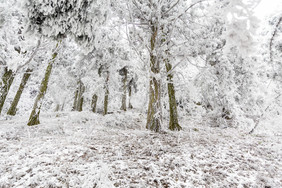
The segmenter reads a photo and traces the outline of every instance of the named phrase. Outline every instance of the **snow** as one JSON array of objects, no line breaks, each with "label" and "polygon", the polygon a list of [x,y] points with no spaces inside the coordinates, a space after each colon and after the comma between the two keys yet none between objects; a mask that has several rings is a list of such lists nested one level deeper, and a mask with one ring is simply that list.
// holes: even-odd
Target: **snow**
[{"label": "snow", "polygon": [[275,187],[282,187],[282,154],[281,133],[277,132],[277,126],[270,126],[263,124],[257,129],[253,135],[248,135],[246,131],[232,128],[223,129],[207,127],[189,117],[182,118],[181,123],[183,130],[179,132],[172,132],[165,129],[160,133],[155,133],[145,129],[146,115],[133,110],[122,113],[117,112],[104,116],[87,112],[70,112],[42,113],[40,126],[26,127],[27,115],[10,118],[0,117],[0,187],[99,187],[103,188],[116,187]]}]

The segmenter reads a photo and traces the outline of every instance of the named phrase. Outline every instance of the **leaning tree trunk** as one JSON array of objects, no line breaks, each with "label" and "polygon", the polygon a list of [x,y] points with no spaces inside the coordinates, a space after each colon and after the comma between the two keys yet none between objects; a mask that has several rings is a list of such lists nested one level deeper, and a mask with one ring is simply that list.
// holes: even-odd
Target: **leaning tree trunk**
[{"label": "leaning tree trunk", "polygon": [[0,97],[0,114],[1,114],[5,101],[9,91],[14,79],[14,75],[12,70],[8,70],[7,66],[5,69],[5,71],[3,77],[2,76],[3,85],[0,92],[1,96]]},{"label": "leaning tree trunk", "polygon": [[7,114],[12,116],[16,115],[17,107],[18,103],[20,99],[24,89],[25,89],[25,87],[30,76],[32,71],[34,70],[30,69],[27,69],[25,73],[24,74],[19,87],[16,94],[10,107],[7,113]]},{"label": "leaning tree trunk", "polygon": [[104,103],[104,110],[103,115],[109,114],[108,113],[108,105],[109,91],[109,86],[108,84],[109,80],[109,76],[110,76],[108,71],[106,71],[107,76],[106,74],[105,90]]},{"label": "leaning tree trunk", "polygon": [[126,111],[126,102],[127,88],[127,70],[125,66],[124,71],[124,73],[122,81],[123,83],[123,90],[122,101],[121,110]]},{"label": "leaning tree trunk", "polygon": [[56,48],[54,54],[53,53],[52,58],[47,67],[45,73],[45,75],[41,83],[39,92],[35,101],[32,112],[31,113],[28,123],[29,126],[31,126],[35,125],[40,124],[39,117],[41,108],[43,101],[43,99],[46,93],[48,86],[49,79],[52,71],[53,65],[57,56],[57,52],[56,52],[59,45],[58,43],[56,46]]},{"label": "leaning tree trunk", "polygon": [[[14,116],[16,113],[17,106],[20,99],[23,91],[31,74],[31,72],[34,70],[30,69],[27,69],[21,81],[21,83],[16,94],[10,107],[7,113],[9,115],[10,115]],[[38,51],[39,48],[41,44],[41,39],[39,39],[37,45],[35,49],[28,60],[22,65],[21,65],[18,67],[16,72],[17,72],[22,68],[31,62],[34,57]]]},{"label": "leaning tree trunk", "polygon": [[173,81],[173,74],[170,72],[172,68],[172,66],[171,64],[167,62],[166,65],[167,74],[168,88],[169,103],[170,115],[169,125],[169,129],[175,131],[173,130],[178,130],[178,131],[182,129],[178,122],[177,104],[176,101],[175,95],[175,91]]},{"label": "leaning tree trunk", "polygon": [[159,61],[154,53],[155,49],[157,35],[158,31],[156,27],[152,26],[151,46],[150,63],[150,67],[152,75],[150,77],[149,98],[148,112],[147,117],[147,121],[146,128],[156,132],[159,132],[161,129],[161,111],[160,92],[161,86],[159,78],[155,77],[160,73],[160,65]]}]

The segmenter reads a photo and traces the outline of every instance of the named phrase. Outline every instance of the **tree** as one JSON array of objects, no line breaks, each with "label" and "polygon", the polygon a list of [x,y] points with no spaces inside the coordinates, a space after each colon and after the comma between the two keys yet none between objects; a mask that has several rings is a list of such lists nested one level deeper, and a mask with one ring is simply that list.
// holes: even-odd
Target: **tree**
[{"label": "tree", "polygon": [[[52,0],[48,0],[43,2],[34,0],[26,0],[25,5],[27,12],[28,24],[30,33],[34,33],[60,40],[68,35],[74,37],[78,43],[87,48],[89,48],[85,51],[90,51],[94,48],[92,44],[94,41],[97,28],[107,20],[108,1],[96,1],[94,2],[90,0],[80,1],[69,1],[61,0],[54,4]],[[39,117],[41,105],[48,86],[48,82],[54,61],[57,55],[57,51],[55,50],[52,58],[47,67],[44,79],[43,79],[40,87],[40,91],[35,101],[28,124],[29,126],[39,124]],[[56,49],[59,48],[57,44]]]},{"label": "tree", "polygon": [[123,92],[122,97],[122,101],[121,110],[126,111],[127,107],[126,109],[126,103],[127,89],[128,69],[126,66],[124,67],[123,68],[119,70],[119,74],[123,77],[122,80],[123,85],[122,86],[122,90]]},{"label": "tree", "polygon": [[35,101],[28,123],[29,126],[40,124],[39,117],[41,108],[43,101],[44,95],[45,95],[47,90],[48,84],[52,70],[54,62],[55,62],[58,52],[57,50],[59,49],[59,42],[56,46],[55,50],[53,53],[52,59],[50,61],[46,69],[45,74],[40,86],[39,93],[36,98]]},{"label": "tree", "polygon": [[0,39],[0,53],[1,75],[1,81],[0,95],[1,93],[0,102],[0,113],[1,113],[8,94],[15,77],[25,66],[31,62],[37,50],[33,51],[34,45],[34,37],[31,41],[30,38],[24,36],[23,31],[25,29],[23,21],[23,15],[22,10],[17,7],[18,0],[13,0],[15,1],[0,2],[0,6],[4,8],[2,12],[1,8],[0,15],[1,19],[0,24],[0,33],[2,37]]},{"label": "tree", "polygon": [[230,126],[236,126],[243,123],[247,117],[250,117],[256,107],[257,98],[253,96],[255,92],[254,85],[256,84],[253,73],[255,69],[251,69],[253,63],[255,64],[253,52],[256,45],[254,38],[257,25],[256,26],[257,20],[252,14],[251,7],[241,1],[231,1],[221,7],[223,13],[214,14],[217,18],[213,24],[218,27],[209,31],[214,35],[211,38],[211,42],[216,45],[208,47],[205,51],[204,56],[206,60],[206,66],[199,75],[197,81],[202,91],[203,103],[207,111],[208,118],[213,121],[210,124],[223,127]]},{"label": "tree", "polygon": [[[16,113],[18,103],[24,90],[28,80],[33,70],[34,69],[28,68],[27,69],[24,74],[22,80],[15,96],[7,113],[9,115],[10,115],[14,116]],[[25,64],[25,65],[29,64],[32,60],[33,58],[36,54],[39,48],[41,43],[40,40],[39,40],[37,45],[30,57]],[[24,67],[24,65],[20,65],[22,66],[18,67],[18,70],[23,67]]]},{"label": "tree", "polygon": [[[164,36],[168,27],[170,19],[182,11],[182,5],[186,4],[177,0],[176,2],[170,1],[154,1],[144,2],[139,0],[137,1],[131,1],[126,4],[124,9],[129,12],[120,11],[125,15],[126,22],[130,25],[126,27],[131,30],[128,35],[128,39],[138,55],[141,56],[145,54],[140,51],[147,49],[146,55],[148,55],[146,59],[148,61],[149,75],[149,101],[147,115],[147,122],[146,127],[149,129],[157,132],[161,130],[161,124],[162,120],[161,116],[161,79],[162,67],[166,64],[163,60],[169,57],[165,57],[165,46],[172,39],[170,34]],[[180,129],[177,120],[177,113],[175,113],[176,107],[172,107],[171,117],[175,119],[171,121],[171,128]],[[177,104],[170,100],[171,107]],[[172,78],[169,86],[173,85]],[[177,13],[173,15],[173,11],[177,11]],[[169,92],[173,96],[175,92]],[[172,77],[172,73],[170,73],[170,79]],[[170,91],[174,87],[169,87]],[[145,58],[141,57],[143,62]],[[176,97],[170,96],[171,99]],[[175,126],[173,125],[175,121]]]}]

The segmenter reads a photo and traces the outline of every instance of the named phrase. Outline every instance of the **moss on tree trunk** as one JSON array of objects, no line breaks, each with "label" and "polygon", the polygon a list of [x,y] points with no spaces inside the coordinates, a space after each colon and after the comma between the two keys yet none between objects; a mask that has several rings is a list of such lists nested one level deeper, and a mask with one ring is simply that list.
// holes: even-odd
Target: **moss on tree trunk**
[{"label": "moss on tree trunk", "polygon": [[77,111],[81,112],[83,109],[83,104],[84,98],[83,96],[85,91],[85,87],[82,81],[80,79],[79,86],[78,100],[77,105]]},{"label": "moss on tree trunk", "polygon": [[169,104],[170,116],[169,125],[169,129],[174,131],[175,130],[179,131],[180,130],[182,129],[178,122],[178,120],[177,105],[175,95],[175,91],[173,81],[173,76],[171,72],[170,74],[171,68],[172,70],[172,66],[171,64],[167,62],[166,64],[166,68],[168,75],[167,74],[168,88]]},{"label": "moss on tree trunk", "polygon": [[79,111],[80,113],[83,109],[83,104],[84,98],[83,100],[83,95],[85,91],[85,87],[81,80],[79,80],[78,83],[77,90],[76,88],[74,102],[72,110],[75,111]]},{"label": "moss on tree trunk", "polygon": [[95,93],[92,98],[91,107],[92,112],[96,113],[97,104],[98,98],[98,97]]},{"label": "moss on tree trunk", "polygon": [[0,114],[1,114],[5,101],[9,91],[14,79],[14,75],[12,70],[8,70],[7,66],[4,71],[4,74],[2,78],[3,86],[2,85],[1,90],[0,95],[1,93],[0,100]]},{"label": "moss on tree trunk", "polygon": [[24,74],[19,87],[16,94],[10,107],[7,113],[7,114],[12,116],[16,115],[17,107],[18,103],[20,99],[24,89],[25,89],[25,87],[30,76],[32,71],[34,70],[30,69],[27,69],[25,73]]},{"label": "moss on tree trunk", "polygon": [[104,110],[103,115],[109,114],[108,113],[108,106],[109,92],[109,84],[108,86],[109,78],[109,73],[110,72],[106,71],[107,76],[106,74],[105,90],[104,103]]},{"label": "moss on tree trunk", "polygon": [[157,78],[157,76],[160,72],[160,65],[159,61],[154,53],[155,49],[156,42],[158,30],[156,27],[152,26],[151,46],[150,59],[150,65],[151,73],[149,87],[149,103],[148,108],[147,119],[146,128],[156,132],[159,132],[161,129],[161,116],[160,89],[161,86],[159,78]]},{"label": "moss on tree trunk", "polygon": [[[31,126],[35,125],[40,124],[39,117],[42,104],[43,100],[47,90],[48,86],[49,79],[52,71],[53,65],[54,62],[57,56],[57,53],[55,52],[52,57],[52,59],[49,63],[46,69],[44,78],[43,79],[40,86],[39,92],[36,98],[28,123],[29,126]],[[57,49],[58,45],[58,43],[56,47]]]},{"label": "moss on tree trunk", "polygon": [[154,78],[153,77],[150,81],[149,98],[149,104],[148,108],[147,121],[146,128],[156,132],[159,132],[161,129],[161,121],[160,98],[160,81]]}]

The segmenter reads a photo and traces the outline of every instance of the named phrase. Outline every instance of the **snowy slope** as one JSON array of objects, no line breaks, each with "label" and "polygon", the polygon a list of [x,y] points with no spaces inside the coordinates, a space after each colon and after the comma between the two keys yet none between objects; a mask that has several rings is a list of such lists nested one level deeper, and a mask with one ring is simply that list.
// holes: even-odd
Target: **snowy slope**
[{"label": "snowy slope", "polygon": [[282,160],[281,135],[261,134],[247,135],[242,131],[231,129],[208,128],[196,123],[192,120],[182,120],[184,130],[180,132],[171,132],[166,130],[157,134],[144,129],[146,115],[130,111],[125,113],[119,113],[103,116],[86,112],[58,113],[43,114],[40,126],[26,127],[26,118],[18,117],[8,120],[0,120],[0,187],[81,187],[85,188],[96,187],[106,188],[113,187],[219,187],[270,187],[277,188],[282,187]]}]

